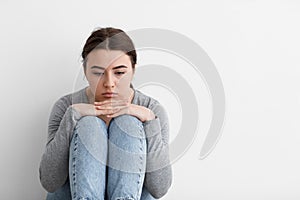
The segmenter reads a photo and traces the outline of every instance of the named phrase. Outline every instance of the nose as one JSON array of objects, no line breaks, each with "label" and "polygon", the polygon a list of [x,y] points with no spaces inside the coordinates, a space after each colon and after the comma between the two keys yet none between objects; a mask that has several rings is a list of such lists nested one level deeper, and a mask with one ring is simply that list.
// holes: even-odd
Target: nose
[{"label": "nose", "polygon": [[103,78],[104,80],[103,81],[104,87],[109,88],[113,88],[115,85],[113,78],[114,77],[110,74],[112,73],[106,73],[106,76],[105,74]]}]

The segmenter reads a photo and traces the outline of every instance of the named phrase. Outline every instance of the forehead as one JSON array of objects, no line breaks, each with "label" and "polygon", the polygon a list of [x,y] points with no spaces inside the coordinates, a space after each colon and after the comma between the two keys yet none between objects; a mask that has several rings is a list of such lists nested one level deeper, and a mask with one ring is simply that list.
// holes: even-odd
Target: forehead
[{"label": "forehead", "polygon": [[112,66],[112,67],[118,65],[124,65],[131,66],[131,64],[130,57],[122,51],[116,50],[108,50],[100,49],[96,49],[92,51],[87,55],[87,65],[88,67],[97,66],[105,67],[106,68]]}]

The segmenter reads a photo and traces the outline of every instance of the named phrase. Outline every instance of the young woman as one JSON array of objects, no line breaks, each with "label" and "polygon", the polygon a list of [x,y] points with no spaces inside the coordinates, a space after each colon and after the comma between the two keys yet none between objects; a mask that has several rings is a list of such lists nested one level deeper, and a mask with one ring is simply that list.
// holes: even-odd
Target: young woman
[{"label": "young woman", "polygon": [[49,118],[47,143],[40,164],[39,172],[42,186],[48,191],[47,200],[87,199],[100,200],[145,200],[158,199],[167,193],[172,181],[172,171],[169,159],[169,151],[168,147],[169,133],[168,117],[164,109],[158,101],[135,89],[131,83],[134,74],[137,57],[133,42],[125,32],[119,29],[109,27],[100,29],[93,32],[86,41],[82,53],[84,72],[89,85],[80,90],[62,97],[54,104]]}]

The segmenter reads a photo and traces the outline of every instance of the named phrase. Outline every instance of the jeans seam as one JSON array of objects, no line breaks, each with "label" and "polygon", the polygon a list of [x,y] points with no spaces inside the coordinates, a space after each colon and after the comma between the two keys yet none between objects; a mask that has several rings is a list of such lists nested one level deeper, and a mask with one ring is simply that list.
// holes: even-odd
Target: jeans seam
[{"label": "jeans seam", "polygon": [[[138,194],[137,192],[137,197],[140,197],[142,191],[142,187],[139,185],[142,183],[141,176],[141,172],[142,174],[141,168],[143,165],[143,158],[140,154],[139,159],[140,157],[140,169],[139,167],[140,173],[138,175],[139,179],[138,177],[137,188]],[[142,139],[144,135],[144,132],[141,128],[139,131],[140,135],[141,138],[139,139],[140,143],[140,148],[141,152],[139,153],[144,153],[143,150],[144,150],[143,147],[143,141]]]},{"label": "jeans seam", "polygon": [[[77,188],[76,183],[76,154],[75,154],[72,159],[72,172],[73,186],[74,190],[73,193],[75,199],[76,197],[76,186]],[[75,136],[74,141],[74,147],[73,152],[76,153],[77,153],[77,149],[78,145],[77,146],[78,138],[78,133],[75,133],[74,138]]]}]

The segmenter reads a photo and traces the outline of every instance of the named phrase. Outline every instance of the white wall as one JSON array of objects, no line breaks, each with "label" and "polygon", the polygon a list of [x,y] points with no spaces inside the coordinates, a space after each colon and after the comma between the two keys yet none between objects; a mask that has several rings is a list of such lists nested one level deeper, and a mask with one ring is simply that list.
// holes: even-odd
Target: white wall
[{"label": "white wall", "polygon": [[[200,131],[194,143],[181,159],[174,163],[174,182],[169,193],[164,199],[180,199],[231,200],[235,199],[252,200],[299,199],[300,173],[300,144],[299,126],[300,112],[300,94],[299,90],[300,76],[299,60],[300,32],[299,24],[300,16],[300,2],[291,0],[283,1],[276,0],[270,1],[241,0],[183,1],[172,0],[164,1],[107,1],[103,4],[99,1],[40,1],[36,0],[16,1],[1,0],[0,5],[0,46],[1,66],[0,70],[1,112],[1,140],[0,191],[1,199],[43,199],[46,193],[40,185],[38,177],[38,166],[47,136],[47,121],[51,107],[56,99],[73,90],[75,80],[80,79],[80,53],[85,40],[95,27],[115,26],[128,31],[144,27],[163,28],[175,31],[185,35],[198,43],[207,53],[214,62],[223,81],[226,97],[226,120],[222,136],[213,152],[205,160],[198,160],[199,152],[208,127],[211,114],[209,108],[209,95],[202,89],[203,104],[199,105],[201,115]],[[172,138],[176,138],[177,122],[181,118],[171,114],[171,122],[173,129]],[[145,88],[145,90],[155,95],[155,91]]]}]

